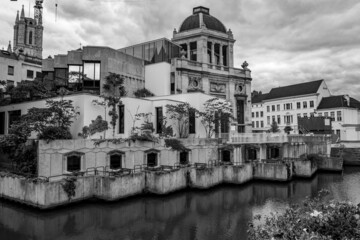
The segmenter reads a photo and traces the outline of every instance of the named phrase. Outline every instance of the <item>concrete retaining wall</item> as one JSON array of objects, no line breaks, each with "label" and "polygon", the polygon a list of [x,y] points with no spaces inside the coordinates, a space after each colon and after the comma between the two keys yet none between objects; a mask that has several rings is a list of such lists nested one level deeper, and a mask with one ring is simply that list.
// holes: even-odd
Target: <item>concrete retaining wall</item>
[{"label": "concrete retaining wall", "polygon": [[163,171],[153,172],[155,171],[146,172],[146,191],[157,194],[167,194],[174,191],[183,189],[187,187],[187,178],[188,168],[180,168],[182,169],[178,169],[171,171]]},{"label": "concrete retaining wall", "polygon": [[286,181],[291,180],[293,175],[292,168],[292,163],[289,163],[289,166],[280,163],[256,163],[253,168],[253,178],[255,179],[259,179],[277,181]]},{"label": "concrete retaining wall", "polygon": [[298,161],[294,161],[294,174],[295,176],[304,177],[311,177],[318,169],[317,165],[313,163],[310,162],[312,161],[300,160],[296,160]]},{"label": "concrete retaining wall", "polygon": [[243,164],[245,165],[235,166],[223,166],[223,181],[226,183],[241,184],[246,182],[252,180],[253,176],[253,169],[251,164]]},{"label": "concrete retaining wall", "polygon": [[323,170],[338,171],[342,171],[343,169],[343,158],[339,157],[323,157],[318,163],[318,169]]},{"label": "concrete retaining wall", "polygon": [[203,169],[200,169],[196,168],[190,169],[190,187],[202,189],[209,188],[213,186],[218,185],[223,182],[223,167],[221,166],[216,166],[212,167],[207,167]]}]

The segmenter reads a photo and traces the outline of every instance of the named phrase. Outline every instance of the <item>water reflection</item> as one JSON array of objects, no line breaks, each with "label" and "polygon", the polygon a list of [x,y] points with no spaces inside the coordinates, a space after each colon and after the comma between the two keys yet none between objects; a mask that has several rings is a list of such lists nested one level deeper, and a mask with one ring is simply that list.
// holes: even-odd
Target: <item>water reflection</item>
[{"label": "water reflection", "polygon": [[38,211],[7,202],[0,201],[0,240],[15,239],[52,239],[56,240],[65,239],[94,239],[98,240],[113,239],[122,239],[183,240],[242,239],[246,239],[247,222],[256,214],[266,215],[271,212],[282,211],[288,204],[301,202],[308,195],[314,196],[322,187],[330,189],[333,197],[338,200],[350,200],[356,203],[360,203],[360,168],[346,168],[343,174],[335,173],[320,173],[310,180],[297,180],[286,184],[262,182],[255,182],[242,186],[224,186],[204,191],[189,191],[177,193],[166,197],[144,196],[114,203],[89,203],[43,212]]}]

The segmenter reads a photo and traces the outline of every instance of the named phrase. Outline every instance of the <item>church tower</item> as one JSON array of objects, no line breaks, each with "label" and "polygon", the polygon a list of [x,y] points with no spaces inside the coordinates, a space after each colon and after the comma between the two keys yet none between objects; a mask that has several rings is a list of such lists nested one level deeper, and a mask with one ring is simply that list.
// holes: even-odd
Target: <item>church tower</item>
[{"label": "church tower", "polygon": [[14,44],[14,52],[22,56],[35,60],[42,61],[42,51],[43,37],[42,14],[42,6],[43,0],[36,0],[34,8],[34,18],[26,17],[24,11],[24,6],[23,6],[19,17],[19,12],[18,12],[15,20],[13,46]]}]

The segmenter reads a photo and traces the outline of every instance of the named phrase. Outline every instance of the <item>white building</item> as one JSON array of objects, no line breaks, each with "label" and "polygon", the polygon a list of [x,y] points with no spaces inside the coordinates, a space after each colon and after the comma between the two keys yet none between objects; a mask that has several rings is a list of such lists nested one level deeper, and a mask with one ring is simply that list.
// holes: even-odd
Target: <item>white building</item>
[{"label": "white building", "polygon": [[287,125],[292,128],[292,133],[299,133],[297,117],[309,117],[314,116],[318,105],[324,97],[329,97],[331,94],[324,80],[318,80],[309,82],[286,86],[284,87],[273,88],[269,93],[252,97],[252,117],[253,131],[265,131],[270,129],[272,122],[276,122],[282,132]]},{"label": "white building", "polygon": [[347,95],[339,95],[337,96],[332,96],[323,98],[316,110],[317,116],[321,116],[328,117],[332,118],[332,127],[333,133],[338,135],[341,141],[360,141],[360,102],[355,99],[350,97]]}]

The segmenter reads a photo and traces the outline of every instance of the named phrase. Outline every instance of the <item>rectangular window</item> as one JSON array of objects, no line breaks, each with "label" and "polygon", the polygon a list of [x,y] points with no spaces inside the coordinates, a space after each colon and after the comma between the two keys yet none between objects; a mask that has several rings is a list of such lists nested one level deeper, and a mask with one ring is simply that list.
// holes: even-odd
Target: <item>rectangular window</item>
[{"label": "rectangular window", "polygon": [[340,139],[341,137],[341,135],[340,130],[336,130],[336,136],[337,134]]},{"label": "rectangular window", "polygon": [[261,117],[263,117],[263,111],[261,111],[260,114]]},{"label": "rectangular window", "polygon": [[267,106],[267,112],[270,112],[270,106]]},{"label": "rectangular window", "polygon": [[270,116],[267,116],[267,124],[270,125],[271,124],[270,121]]},{"label": "rectangular window", "polygon": [[[237,100],[237,105],[236,103],[237,111],[237,120],[238,124],[244,124],[244,100]],[[238,132],[241,133],[245,131],[245,130],[244,126],[238,126]]]},{"label": "rectangular window", "polygon": [[27,78],[34,78],[34,71],[30,70],[27,70]]},{"label": "rectangular window", "polygon": [[278,104],[277,107],[277,111],[280,111],[280,104]]},{"label": "rectangular window", "polygon": [[72,156],[68,156],[67,159],[67,171],[70,172],[76,172],[81,170],[81,156],[74,155]]},{"label": "rectangular window", "polygon": [[256,128],[259,128],[259,121],[256,121]]},{"label": "rectangular window", "polygon": [[100,86],[100,63],[98,62],[84,62],[83,72],[84,82],[83,80],[84,87],[93,88],[99,88]]},{"label": "rectangular window", "polygon": [[310,117],[314,117],[314,112],[311,112],[310,115]]},{"label": "rectangular window", "polygon": [[252,118],[256,117],[255,116],[255,113],[253,111],[252,113]]},{"label": "rectangular window", "polygon": [[272,116],[272,123],[276,122],[275,121],[275,116]]},{"label": "rectangular window", "polygon": [[291,110],[292,108],[292,103],[286,103],[288,104],[284,104],[284,109],[287,110]]},{"label": "rectangular window", "polygon": [[254,121],[252,121],[252,122],[252,126],[254,129],[255,125]]},{"label": "rectangular window", "polygon": [[21,110],[17,110],[13,111],[9,111],[8,114],[8,129],[10,129],[11,125],[15,122],[20,120],[21,114]]},{"label": "rectangular window", "polygon": [[275,111],[275,105],[272,105],[272,111]]},{"label": "rectangular window", "polygon": [[180,158],[179,161],[181,165],[185,165],[189,163],[188,158],[188,154],[189,156],[188,152],[180,152],[179,157]]},{"label": "rectangular window", "polygon": [[297,117],[301,117],[301,114],[299,113],[298,112]]},{"label": "rectangular window", "polygon": [[259,112],[256,112],[256,116],[258,119],[259,116]]},{"label": "rectangular window", "polygon": [[328,117],[328,112],[324,112],[324,117]]},{"label": "rectangular window", "polygon": [[322,113],[321,112],[317,114],[319,115],[317,116],[322,117]]},{"label": "rectangular window", "polygon": [[221,124],[221,133],[228,133],[229,131],[229,118],[225,116],[221,116],[220,122]]},{"label": "rectangular window", "polygon": [[118,169],[122,168],[122,155],[120,154],[112,154],[110,157],[110,169]]},{"label": "rectangular window", "polygon": [[307,102],[305,100],[303,103],[303,108],[307,108]]},{"label": "rectangular window", "polygon": [[261,128],[265,127],[264,126],[264,122],[263,121],[259,122],[261,123]]},{"label": "rectangular window", "polygon": [[83,67],[80,65],[69,65],[68,68],[68,82],[71,83],[77,83],[81,82],[81,76],[83,71]]},{"label": "rectangular window", "polygon": [[196,119],[195,112],[194,110],[190,110],[189,113],[189,133],[191,134],[195,134],[196,132]]},{"label": "rectangular window", "polygon": [[335,112],[331,111],[333,112],[330,112],[330,116],[333,121],[335,120]]},{"label": "rectangular window", "polygon": [[8,75],[13,76],[14,74],[14,66],[8,66]]},{"label": "rectangular window", "polygon": [[163,112],[162,107],[156,107],[156,133],[161,134],[162,132],[162,126]]},{"label": "rectangular window", "polygon": [[280,115],[277,115],[277,123],[280,124],[281,124],[281,119]]},{"label": "rectangular window", "polygon": [[301,107],[301,102],[297,102],[297,109],[300,109]]},{"label": "rectangular window", "polygon": [[123,134],[125,131],[125,124],[124,119],[125,121],[124,116],[125,118],[124,113],[124,105],[119,105],[119,134]]},{"label": "rectangular window", "polygon": [[337,121],[342,121],[342,112],[341,111],[337,111]]},{"label": "rectangular window", "polygon": [[307,117],[307,113],[304,113],[303,116],[306,117]]},{"label": "rectangular window", "polygon": [[5,134],[5,112],[0,112],[0,134]]},{"label": "rectangular window", "polygon": [[313,108],[314,106],[314,101],[310,101],[310,108]]}]

